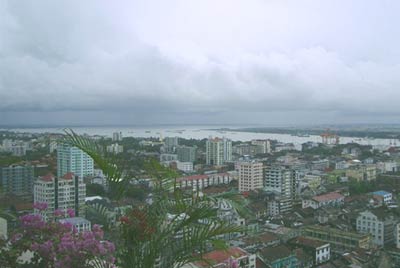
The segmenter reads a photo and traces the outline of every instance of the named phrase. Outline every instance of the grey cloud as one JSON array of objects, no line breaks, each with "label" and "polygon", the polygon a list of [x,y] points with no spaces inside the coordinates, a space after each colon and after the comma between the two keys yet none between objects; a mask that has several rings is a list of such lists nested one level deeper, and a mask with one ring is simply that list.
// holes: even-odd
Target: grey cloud
[{"label": "grey cloud", "polygon": [[[350,118],[366,120],[376,114],[391,117],[399,116],[397,100],[400,96],[398,89],[400,85],[398,54],[391,52],[394,44],[385,43],[393,57],[388,60],[376,51],[376,44],[371,44],[371,59],[364,52],[356,53],[359,42],[350,42],[348,50],[337,44],[341,36],[327,36],[320,25],[315,25],[314,32],[305,37],[289,30],[290,21],[280,22],[281,18],[270,18],[266,20],[283,26],[281,34],[269,26],[242,23],[238,21],[232,24],[238,29],[237,36],[227,38],[223,31],[226,27],[215,20],[217,31],[201,27],[201,21],[191,21],[187,29],[178,18],[172,23],[170,17],[185,14],[175,14],[171,6],[177,5],[177,9],[186,9],[172,0],[170,7],[166,7],[165,26],[155,23],[162,12],[156,9],[154,17],[144,18],[139,13],[147,14],[149,8],[157,9],[156,3],[151,1],[147,4],[141,1],[114,6],[101,2],[97,5],[93,2],[64,2],[44,1],[23,5],[15,1],[6,1],[0,8],[4,23],[0,23],[0,111],[4,116],[0,123],[23,120],[21,114],[32,112],[40,114],[45,119],[57,120],[56,115],[71,123],[78,110],[86,114],[86,121],[95,120],[101,121],[101,117],[95,115],[110,113],[110,118],[132,118],[128,115],[140,114],[140,120],[178,121],[183,120],[201,122],[212,120],[231,122],[252,118],[253,122],[264,122],[269,117],[278,115],[283,122],[301,114],[313,121],[320,116],[320,120]],[[244,15],[249,17],[253,11],[262,23],[263,18],[255,7],[265,8],[263,1],[238,1],[234,13],[240,14],[239,6],[248,8]],[[306,27],[313,24],[305,18],[306,12],[300,8],[299,26],[294,29],[306,32]],[[368,49],[368,41],[374,41],[364,30],[369,26],[357,24],[342,34],[354,33],[360,26]],[[288,15],[299,6],[295,2],[284,1],[289,7]],[[390,33],[385,32],[383,38],[399,43]],[[259,35],[271,33],[273,45],[266,45],[269,37]],[[207,38],[208,33],[221,42],[215,44]],[[309,6],[319,7],[319,2],[307,1]],[[223,47],[237,38],[239,44]],[[244,40],[240,34],[248,38],[254,34],[255,40]],[[314,43],[312,39],[325,40],[325,44]],[[287,12],[278,4],[277,12]],[[323,25],[331,24],[319,17]],[[344,19],[348,20],[351,14],[344,14]],[[336,15],[343,10],[339,6]],[[200,41],[196,33],[205,39]],[[299,43],[292,43],[294,37]],[[196,12],[193,8],[187,12]]]}]

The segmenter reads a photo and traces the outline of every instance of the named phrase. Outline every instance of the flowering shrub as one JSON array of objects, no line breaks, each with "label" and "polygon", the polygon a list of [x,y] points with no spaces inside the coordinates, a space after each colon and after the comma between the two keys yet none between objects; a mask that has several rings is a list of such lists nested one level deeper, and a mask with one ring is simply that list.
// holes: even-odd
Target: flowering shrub
[{"label": "flowering shrub", "polygon": [[[40,215],[31,214],[20,217],[21,228],[9,239],[7,249],[0,252],[0,255],[4,255],[2,261],[7,258],[10,267],[16,267],[17,259],[25,252],[30,252],[34,254],[29,263],[30,267],[46,267],[65,268],[72,267],[76,268],[97,267],[93,264],[103,267],[113,267],[115,260],[113,256],[115,249],[113,242],[103,241],[103,232],[98,225],[94,225],[91,231],[78,233],[74,227],[67,223],[62,223],[57,221],[48,223],[44,221]],[[35,204],[36,208],[46,209],[44,205],[39,205]],[[74,214],[67,211],[67,214],[72,215]]]}]

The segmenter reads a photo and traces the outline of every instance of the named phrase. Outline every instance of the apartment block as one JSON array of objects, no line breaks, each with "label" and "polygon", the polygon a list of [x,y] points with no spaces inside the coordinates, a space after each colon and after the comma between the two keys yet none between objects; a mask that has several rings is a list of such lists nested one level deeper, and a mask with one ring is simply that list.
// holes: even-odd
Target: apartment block
[{"label": "apartment block", "polygon": [[[45,211],[40,212],[46,220],[50,220],[54,218],[54,213],[57,209],[61,210],[65,213],[67,209],[73,209],[76,217],[83,216],[85,212],[84,208],[86,193],[86,186],[82,178],[77,176],[72,173],[68,173],[61,177],[56,177],[50,174],[39,178],[34,184],[34,203],[45,203],[49,206]],[[40,213],[36,208],[34,213]]]},{"label": "apartment block", "polygon": [[86,176],[93,175],[94,171],[94,163],[92,158],[87,154],[78,148],[67,144],[61,143],[57,147],[57,177],[61,178],[67,173],[74,173],[77,177],[83,178]]},{"label": "apartment block", "polygon": [[222,165],[226,162],[232,161],[232,141],[228,139],[224,138],[223,139],[219,138],[209,138],[206,142],[206,164],[209,165],[213,165],[218,166]]},{"label": "apartment block", "polygon": [[193,146],[178,146],[176,150],[177,154],[178,160],[182,162],[194,162],[196,159],[196,150],[197,148]]},{"label": "apartment block", "polygon": [[34,173],[34,167],[30,165],[13,165],[6,167],[0,167],[0,187],[3,194],[9,194],[17,196],[26,200],[32,201],[33,196],[32,191],[33,191]]},{"label": "apartment block", "polygon": [[251,161],[247,161],[249,162],[240,162],[239,165],[239,192],[243,192],[250,191],[263,188],[263,164],[259,162]]},{"label": "apartment block", "polygon": [[397,221],[394,216],[380,209],[373,209],[375,210],[361,212],[357,218],[356,226],[358,233],[367,233],[371,234],[373,244],[380,246],[385,246],[390,245],[395,243],[395,230],[397,223]]},{"label": "apartment block", "polygon": [[268,166],[265,168],[264,181],[264,191],[275,193],[277,197],[279,197],[280,206],[279,209],[282,214],[290,212],[292,210],[293,202],[296,192],[296,171],[287,166]]}]

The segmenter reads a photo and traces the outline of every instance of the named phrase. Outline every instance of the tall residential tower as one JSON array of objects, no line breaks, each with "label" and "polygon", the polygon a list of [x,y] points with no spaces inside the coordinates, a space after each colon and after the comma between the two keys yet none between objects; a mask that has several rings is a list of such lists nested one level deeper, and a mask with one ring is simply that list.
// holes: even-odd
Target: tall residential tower
[{"label": "tall residential tower", "polygon": [[57,177],[63,177],[67,173],[71,172],[78,176],[78,177],[82,178],[89,175],[93,175],[94,171],[94,163],[92,158],[87,154],[78,148],[77,147],[73,147],[67,144],[61,143],[57,145]]},{"label": "tall residential tower", "polygon": [[216,137],[217,138],[212,138],[210,137],[206,142],[206,164],[209,165],[214,165],[218,166],[223,164],[232,160],[232,141],[228,139],[224,138],[223,139]]}]

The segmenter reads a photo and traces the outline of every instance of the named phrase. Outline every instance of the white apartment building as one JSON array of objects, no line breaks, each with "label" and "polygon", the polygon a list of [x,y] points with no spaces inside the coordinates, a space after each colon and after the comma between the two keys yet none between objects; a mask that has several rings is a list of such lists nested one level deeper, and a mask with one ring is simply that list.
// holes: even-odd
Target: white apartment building
[{"label": "white apartment building", "polygon": [[356,228],[359,233],[368,233],[372,235],[372,243],[378,246],[382,246],[388,245],[394,242],[395,238],[395,228],[397,225],[397,223],[392,215],[387,215],[386,211],[378,210],[372,211],[365,211],[359,214],[358,218],[357,216]]},{"label": "white apartment building", "polygon": [[251,143],[252,145],[256,145],[257,147],[257,153],[263,154],[270,153],[271,153],[271,147],[270,140],[252,140]]},{"label": "white apartment building", "polygon": [[232,176],[228,173],[214,173],[216,174],[200,175],[195,175],[178,178],[176,182],[177,183],[177,187],[182,188],[188,188],[190,187],[194,189],[192,190],[200,190],[209,186],[215,185],[228,184],[232,181]]},{"label": "white apartment building", "polygon": [[263,188],[263,164],[259,162],[250,161],[248,162],[240,162],[238,167],[239,173],[239,192],[244,192]]},{"label": "white apartment building", "polygon": [[106,149],[108,153],[117,154],[122,153],[123,151],[123,146],[118,144],[119,143],[114,143],[116,144],[112,144],[108,146],[107,147]]},{"label": "white apartment building", "polygon": [[178,170],[189,173],[192,172],[193,172],[193,163],[191,162],[184,162],[176,161],[176,165]]},{"label": "white apartment building", "polygon": [[67,173],[71,172],[78,176],[82,178],[86,176],[93,175],[94,171],[94,163],[92,158],[87,154],[78,148],[77,147],[73,147],[67,144],[61,143],[57,147],[57,177],[61,178]]},{"label": "white apartment building", "polygon": [[228,139],[224,138],[223,139],[216,137],[217,138],[212,138],[210,137],[206,142],[206,164],[208,165],[212,165],[219,166],[225,163],[226,162],[232,161],[232,141]]},{"label": "white apartment building", "polygon": [[[39,178],[34,185],[34,203],[45,203],[49,206],[46,210],[41,212],[45,220],[53,219],[54,215],[54,211],[58,209],[63,210],[65,213],[67,209],[73,209],[75,213],[75,216],[83,216],[85,212],[84,208],[86,193],[86,185],[81,178],[71,173],[67,173],[62,177],[58,178],[50,174]],[[39,212],[36,208],[34,213],[40,213]]]}]

